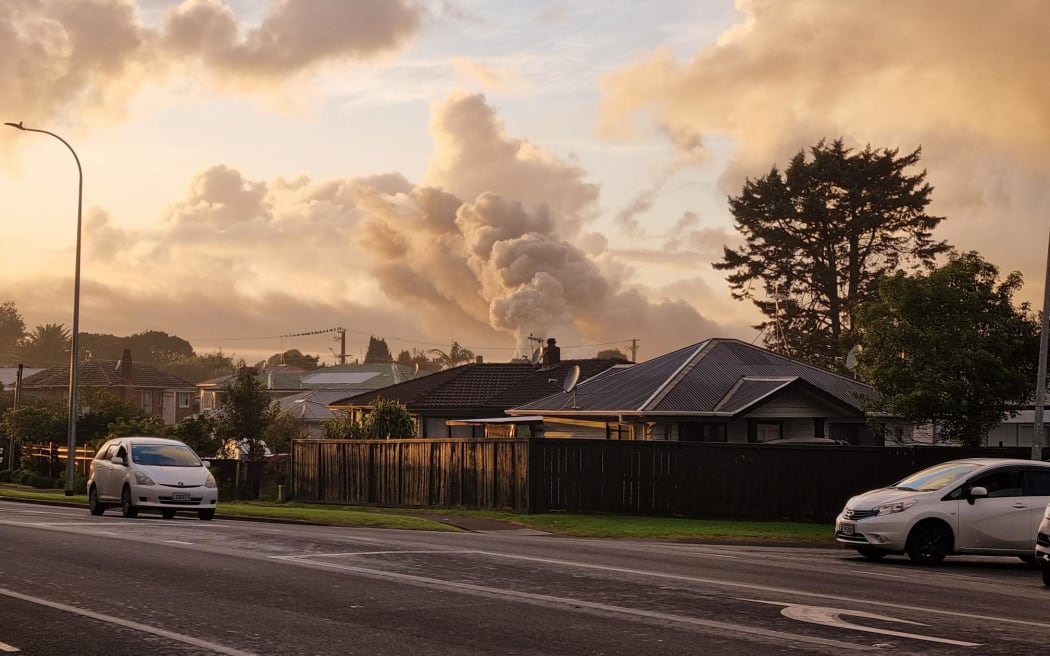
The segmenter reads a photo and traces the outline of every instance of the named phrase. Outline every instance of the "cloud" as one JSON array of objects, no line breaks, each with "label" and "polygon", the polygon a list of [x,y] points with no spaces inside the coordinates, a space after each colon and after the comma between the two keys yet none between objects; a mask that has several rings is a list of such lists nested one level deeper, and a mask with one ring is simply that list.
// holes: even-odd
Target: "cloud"
[{"label": "cloud", "polygon": [[219,0],[186,0],[165,13],[157,27],[140,24],[132,0],[6,0],[0,15],[0,49],[5,55],[5,74],[0,77],[0,97],[6,98],[8,114],[29,125],[77,116],[120,118],[130,99],[141,89],[161,83],[172,73],[189,69],[203,81],[256,87],[289,81],[328,65],[368,60],[404,46],[420,30],[425,11],[411,0],[311,0],[307,2],[272,0],[259,26],[244,31],[233,9]]},{"label": "cloud", "polygon": [[236,17],[230,8],[218,0],[187,0],[167,14],[164,20],[160,45],[163,51],[179,57],[199,60],[207,70],[235,77],[248,76],[257,79],[278,79],[308,70],[323,62],[364,59],[396,49],[418,31],[423,12],[419,6],[404,0],[313,0],[306,2],[274,0],[261,24],[241,37]]},{"label": "cloud", "polygon": [[524,81],[522,76],[512,71],[497,69],[485,65],[478,61],[462,57],[454,57],[452,61],[453,67],[459,75],[480,85],[483,89],[491,91],[509,92],[516,91],[522,87]]},{"label": "cloud", "polygon": [[1050,161],[1050,134],[1044,117],[1050,102],[1050,81],[1042,67],[1049,32],[1040,3],[1012,0],[990,4],[977,0],[960,0],[947,11],[941,4],[875,0],[853,2],[738,0],[741,21],[712,45],[699,49],[690,61],[679,62],[665,49],[604,79],[600,134],[622,138],[639,138],[646,119],[654,130],[694,158],[708,136],[728,137],[735,146],[720,186],[727,193],[738,193],[745,177],[763,175],[774,163],[785,167],[791,155],[823,138],[844,137],[849,145],[899,148],[905,153],[921,146],[928,178],[935,188],[931,213],[950,215],[938,230],[940,236],[966,248],[978,248],[993,261],[1029,271],[1028,279],[1040,279],[1042,249],[1030,248],[1025,235],[1044,234],[1048,193],[1044,173]]}]

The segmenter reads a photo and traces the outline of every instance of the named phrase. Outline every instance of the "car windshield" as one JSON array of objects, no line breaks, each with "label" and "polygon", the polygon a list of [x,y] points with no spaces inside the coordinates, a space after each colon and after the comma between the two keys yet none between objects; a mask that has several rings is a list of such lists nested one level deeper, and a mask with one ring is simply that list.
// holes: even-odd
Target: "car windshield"
[{"label": "car windshield", "polygon": [[202,467],[202,462],[189,446],[168,444],[133,444],[132,449],[132,461],[138,464],[152,466],[183,467]]},{"label": "car windshield", "polygon": [[890,487],[897,489],[919,491],[932,491],[941,489],[963,478],[983,466],[977,463],[961,462],[947,462],[922,470],[903,479]]}]

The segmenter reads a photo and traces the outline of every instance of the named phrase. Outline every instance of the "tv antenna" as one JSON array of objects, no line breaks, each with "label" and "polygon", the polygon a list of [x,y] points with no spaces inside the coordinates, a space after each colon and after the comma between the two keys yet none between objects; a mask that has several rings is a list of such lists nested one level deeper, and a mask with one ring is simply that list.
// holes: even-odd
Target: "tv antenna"
[{"label": "tv antenna", "polygon": [[576,388],[579,381],[580,373],[580,369],[579,365],[573,365],[566,377],[563,386],[563,392],[572,394],[572,409],[577,409],[576,400]]}]

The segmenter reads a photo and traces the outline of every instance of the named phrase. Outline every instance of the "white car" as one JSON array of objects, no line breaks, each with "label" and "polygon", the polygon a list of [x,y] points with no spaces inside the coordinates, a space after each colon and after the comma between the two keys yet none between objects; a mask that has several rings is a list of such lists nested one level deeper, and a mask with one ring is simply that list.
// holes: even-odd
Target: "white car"
[{"label": "white car", "polygon": [[1042,572],[1042,578],[1044,585],[1050,587],[1050,504],[1043,511],[1042,518],[1037,531],[1035,550],[1035,558],[1039,562]]},{"label": "white car", "polygon": [[962,554],[1016,556],[1027,562],[1035,562],[1032,547],[1046,507],[1050,501],[1050,463],[1015,459],[975,458],[949,461],[924,469],[888,487],[866,492],[848,500],[836,521],[835,537],[838,542],[853,547],[865,558],[876,560],[890,554],[906,553],[912,561],[921,564],[937,564],[949,555]]},{"label": "white car", "polygon": [[173,518],[178,510],[195,510],[201,520],[211,520],[214,516],[218,498],[218,492],[214,476],[208,471],[209,463],[203,462],[190,447],[179,441],[165,438],[132,436],[111,439],[100,448],[91,463],[87,483],[90,511],[92,515],[102,515],[108,506],[120,506],[124,517],[134,517],[143,509],[159,510],[164,518]]}]

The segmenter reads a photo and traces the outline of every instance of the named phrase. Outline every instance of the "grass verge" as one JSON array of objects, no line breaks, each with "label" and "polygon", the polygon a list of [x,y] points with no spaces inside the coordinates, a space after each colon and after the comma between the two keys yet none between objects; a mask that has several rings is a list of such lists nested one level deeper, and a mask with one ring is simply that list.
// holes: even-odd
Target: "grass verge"
[{"label": "grass verge", "polygon": [[[451,509],[402,509],[338,506],[325,504],[246,502],[221,502],[216,515],[237,516],[264,519],[299,521],[330,525],[445,531],[458,531],[456,524],[469,524],[470,519],[486,519],[507,522],[523,527],[562,535],[579,537],[698,541],[744,541],[777,543],[796,542],[833,545],[831,525],[793,522],[762,522],[709,520],[685,518],[555,513],[531,515],[501,512]],[[0,497],[84,505],[88,502],[85,495],[65,496],[63,491],[47,491],[17,486],[1,486]]]}]

